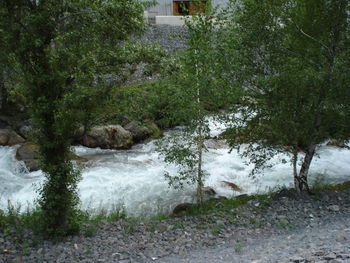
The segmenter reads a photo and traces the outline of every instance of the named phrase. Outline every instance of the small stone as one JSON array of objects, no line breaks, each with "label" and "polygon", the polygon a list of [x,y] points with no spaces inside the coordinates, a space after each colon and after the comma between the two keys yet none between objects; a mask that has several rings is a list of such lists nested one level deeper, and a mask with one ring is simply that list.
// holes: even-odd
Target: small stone
[{"label": "small stone", "polygon": [[294,257],[290,259],[290,262],[298,263],[302,263],[304,260],[304,258],[300,257]]},{"label": "small stone", "polygon": [[331,211],[335,212],[339,212],[340,211],[340,207],[337,205],[330,205],[332,206],[328,206],[328,209]]},{"label": "small stone", "polygon": [[324,259],[329,260],[336,259],[336,254],[332,252],[333,253],[330,253],[324,256]]},{"label": "small stone", "polygon": [[337,258],[344,259],[350,259],[350,254],[346,254],[342,253],[340,254],[339,255],[338,253]]}]

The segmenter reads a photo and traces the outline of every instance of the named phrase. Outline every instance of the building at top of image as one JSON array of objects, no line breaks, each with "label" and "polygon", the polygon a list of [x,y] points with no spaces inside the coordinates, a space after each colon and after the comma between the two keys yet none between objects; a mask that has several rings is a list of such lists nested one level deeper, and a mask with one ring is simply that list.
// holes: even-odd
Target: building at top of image
[{"label": "building at top of image", "polygon": [[[147,10],[146,15],[148,19],[151,23],[160,24],[179,25],[183,25],[184,21],[183,16],[187,16],[199,11],[204,11],[208,1],[204,0],[169,0],[157,0],[157,4],[151,7]],[[213,6],[223,7],[227,4],[229,0],[212,0],[211,2]]]}]

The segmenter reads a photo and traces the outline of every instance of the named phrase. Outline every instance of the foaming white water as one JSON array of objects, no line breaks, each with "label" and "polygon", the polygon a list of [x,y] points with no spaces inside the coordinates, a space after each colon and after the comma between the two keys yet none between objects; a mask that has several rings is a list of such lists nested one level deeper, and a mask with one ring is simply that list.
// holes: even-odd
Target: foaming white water
[{"label": "foaming white water", "polygon": [[0,147],[0,209],[4,209],[8,207],[9,201],[12,205],[19,206],[19,205],[23,208],[30,207],[33,205],[36,195],[35,191],[42,182],[43,178],[41,171],[29,173],[28,172],[24,164],[24,163],[16,160],[15,155],[17,147]]},{"label": "foaming white water", "polygon": [[[76,153],[90,160],[82,171],[82,179],[78,186],[83,208],[92,210],[109,209],[123,205],[129,215],[168,213],[178,203],[194,201],[195,190],[191,185],[182,190],[175,190],[169,187],[163,175],[165,169],[171,172],[176,172],[175,167],[166,165],[158,158],[158,154],[154,151],[154,141],[146,144],[135,145],[131,150],[111,150],[91,149],[80,146],[75,148]],[[222,183],[223,180],[232,182],[238,185],[248,194],[268,191],[272,188],[279,186],[292,186],[292,169],[289,162],[283,164],[282,159],[289,160],[287,155],[278,155],[273,161],[277,164],[254,179],[248,176],[253,166],[244,164],[245,160],[238,156],[237,152],[228,153],[229,149],[222,141],[207,140],[208,151],[204,157],[205,164],[204,168],[209,174],[205,185],[213,187],[218,194],[231,197],[237,194]],[[20,204],[24,207],[32,205],[37,195],[35,191],[43,180],[42,172],[27,173],[22,163],[15,160],[15,147],[0,147],[0,208],[5,209],[7,205],[7,200],[11,200],[11,204]],[[350,151],[331,147],[323,146],[319,152],[320,157],[313,161],[310,172],[311,182],[319,175],[325,175],[324,179],[328,183],[337,183],[350,179]]]}]

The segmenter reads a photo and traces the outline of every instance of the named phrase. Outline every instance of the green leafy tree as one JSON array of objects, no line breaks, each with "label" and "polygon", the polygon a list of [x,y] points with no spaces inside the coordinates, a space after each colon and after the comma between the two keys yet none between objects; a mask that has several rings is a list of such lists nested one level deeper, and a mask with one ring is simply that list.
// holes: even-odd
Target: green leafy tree
[{"label": "green leafy tree", "polygon": [[123,81],[126,68],[135,61],[135,45],[127,41],[130,35],[141,32],[144,26],[143,4],[135,0],[99,0],[95,1],[81,0],[60,1],[50,0],[29,1],[25,0],[0,0],[0,31],[3,47],[7,54],[9,76],[16,80],[16,89],[25,96],[36,126],[36,141],[39,145],[41,158],[41,168],[46,176],[46,181],[40,191],[41,196],[39,200],[41,215],[40,225],[44,233],[49,237],[67,235],[79,230],[79,215],[77,189],[77,183],[80,177],[79,171],[75,170],[70,161],[71,153],[70,149],[71,139],[80,122],[88,116],[92,109],[97,107],[108,91],[105,85],[106,74],[112,72],[118,81]]},{"label": "green leafy tree", "polygon": [[215,49],[215,27],[216,21],[213,19],[212,12],[208,6],[206,13],[193,16],[190,21],[185,22],[188,29],[188,48],[183,54],[180,60],[180,68],[176,75],[172,77],[172,81],[170,85],[176,90],[174,98],[177,100],[177,107],[171,114],[176,118],[184,120],[188,120],[185,125],[180,131],[165,138],[159,145],[158,150],[164,157],[165,162],[174,164],[179,168],[177,174],[166,173],[169,184],[175,187],[182,187],[184,183],[195,184],[197,189],[197,201],[200,206],[203,202],[203,194],[202,189],[204,184],[205,174],[203,167],[203,155],[206,150],[204,141],[209,135],[209,129],[206,117],[208,114],[207,108],[208,104],[220,102],[218,98],[214,99],[213,98],[218,90],[214,89],[217,85],[215,77],[215,73],[211,65],[215,62],[216,57],[214,53]]},{"label": "green leafy tree", "polygon": [[[308,176],[310,165],[316,153],[318,145],[331,138],[345,140],[349,138],[349,85],[350,81],[349,60],[350,34],[349,30],[350,2],[346,0],[269,0],[265,1],[247,0],[238,5],[236,1],[231,1],[231,8],[226,14],[226,18],[230,25],[225,29],[227,34],[224,40],[228,47],[228,54],[237,59],[232,64],[236,71],[233,78],[244,90],[245,94],[241,102],[241,116],[227,132],[227,137],[232,147],[247,141],[248,145],[243,151],[243,155],[249,157],[257,169],[268,166],[268,161],[279,152],[291,152],[295,187],[299,191],[309,191]],[[298,154],[301,150],[304,154],[298,171]]]}]

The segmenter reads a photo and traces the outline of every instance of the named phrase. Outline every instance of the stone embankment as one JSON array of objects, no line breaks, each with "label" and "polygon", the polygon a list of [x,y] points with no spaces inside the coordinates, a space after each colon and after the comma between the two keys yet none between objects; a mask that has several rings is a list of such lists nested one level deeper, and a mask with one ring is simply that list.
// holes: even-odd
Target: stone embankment
[{"label": "stone embankment", "polygon": [[0,262],[101,262],[146,263],[150,262],[179,263],[183,262],[204,263],[224,263],[233,262],[266,263],[270,262],[319,263],[340,263],[350,262],[350,190],[338,191],[320,191],[312,196],[299,196],[292,192],[285,190],[272,196],[249,201],[244,205],[237,207],[227,207],[223,200],[216,203],[218,210],[209,214],[194,216],[173,217],[165,220],[154,219],[150,220],[123,219],[116,222],[107,222],[87,226],[81,235],[68,238],[62,242],[55,243],[38,241],[29,233],[24,234],[25,245],[16,245],[13,237],[0,234],[0,247],[6,249],[6,253],[0,255]]}]

